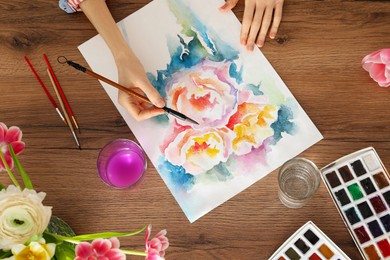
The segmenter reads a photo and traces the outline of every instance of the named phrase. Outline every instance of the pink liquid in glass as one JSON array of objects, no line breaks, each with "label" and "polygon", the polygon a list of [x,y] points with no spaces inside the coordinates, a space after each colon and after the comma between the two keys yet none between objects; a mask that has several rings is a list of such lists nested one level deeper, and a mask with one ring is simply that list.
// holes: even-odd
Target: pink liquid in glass
[{"label": "pink liquid in glass", "polygon": [[107,180],[111,185],[119,188],[128,187],[132,185],[138,181],[141,177],[144,171],[145,163],[143,159],[140,155],[132,151],[128,150],[121,150],[112,154],[107,160],[106,172]]},{"label": "pink liquid in glass", "polygon": [[125,139],[117,139],[110,142],[103,147],[98,156],[97,163],[98,174],[104,182],[112,187],[119,188],[125,188],[132,187],[140,181],[146,169],[146,157],[141,147],[131,140]]}]

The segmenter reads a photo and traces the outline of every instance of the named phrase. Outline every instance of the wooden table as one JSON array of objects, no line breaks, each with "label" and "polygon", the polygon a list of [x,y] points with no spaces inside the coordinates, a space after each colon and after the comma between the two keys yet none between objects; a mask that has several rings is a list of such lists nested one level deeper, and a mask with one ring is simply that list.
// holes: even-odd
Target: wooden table
[{"label": "wooden table", "polygon": [[[96,160],[99,150],[108,142],[117,138],[135,138],[98,82],[92,78],[79,76],[79,72],[54,62],[57,55],[65,55],[74,60],[84,61],[76,47],[97,33],[82,13],[69,15],[57,8],[57,0],[19,0],[15,1],[0,1],[0,120],[10,126],[15,125],[21,127],[26,148],[20,158],[38,190],[47,192],[45,204],[53,206],[53,213],[67,221],[78,234],[106,231],[131,231],[151,223],[155,232],[166,227],[171,245],[167,252],[167,259],[267,259],[296,229],[311,219],[343,250],[353,259],[360,259],[359,253],[338,214],[323,184],[313,199],[301,209],[288,209],[279,202],[277,195],[277,170],[192,224],[186,218],[154,167],[149,166],[143,183],[137,190],[116,190],[108,187],[97,177]],[[283,20],[276,40],[268,40],[262,51],[324,136],[323,140],[301,154],[321,167],[342,156],[368,146],[374,146],[385,164],[390,170],[390,144],[389,89],[379,87],[361,67],[360,62],[365,55],[376,50],[390,47],[390,5],[388,1],[295,0],[285,2]],[[51,88],[42,53],[47,54],[72,106],[82,131],[79,137],[83,150],[77,149],[67,127],[61,122],[23,59],[24,54],[28,56],[47,85]],[[142,7],[150,1],[111,0],[107,2],[117,22]],[[143,235],[122,239],[122,248],[143,250]],[[234,11],[241,20],[243,13],[243,0]],[[1,173],[0,182],[10,184],[6,174]]]}]

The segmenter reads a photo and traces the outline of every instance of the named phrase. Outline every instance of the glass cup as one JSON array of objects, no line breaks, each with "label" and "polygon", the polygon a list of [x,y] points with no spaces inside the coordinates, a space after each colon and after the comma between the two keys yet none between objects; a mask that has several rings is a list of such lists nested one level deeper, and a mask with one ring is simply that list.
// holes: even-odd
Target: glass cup
[{"label": "glass cup", "polygon": [[117,139],[110,142],[103,147],[98,155],[97,164],[98,173],[103,182],[112,187],[120,189],[132,187],[136,185],[142,178],[145,172],[147,165],[147,160],[144,151],[139,145],[132,141],[127,139]]},{"label": "glass cup", "polygon": [[311,198],[319,188],[321,178],[320,176],[320,172],[316,165],[311,161],[307,159],[303,158],[293,158],[284,163],[281,167],[279,171],[278,180],[279,189],[278,193],[280,201],[286,206],[290,208],[299,208],[303,206],[307,200]]}]

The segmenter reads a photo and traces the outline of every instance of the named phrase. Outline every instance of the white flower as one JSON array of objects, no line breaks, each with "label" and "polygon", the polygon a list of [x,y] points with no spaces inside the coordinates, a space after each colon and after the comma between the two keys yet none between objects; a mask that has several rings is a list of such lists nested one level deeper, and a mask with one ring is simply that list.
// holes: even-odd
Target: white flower
[{"label": "white flower", "polygon": [[42,192],[38,193],[34,190],[25,189],[21,192],[16,186],[10,185],[8,188],[0,191],[0,249],[5,251],[9,250],[14,246],[18,244],[23,244],[36,235],[41,235],[48,225],[51,215],[51,207],[43,206],[42,202],[46,194]]}]

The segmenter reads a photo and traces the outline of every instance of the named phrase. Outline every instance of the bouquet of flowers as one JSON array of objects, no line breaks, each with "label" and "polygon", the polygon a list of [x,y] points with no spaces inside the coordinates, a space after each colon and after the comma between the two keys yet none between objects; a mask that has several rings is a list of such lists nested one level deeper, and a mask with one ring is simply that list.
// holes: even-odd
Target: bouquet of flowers
[{"label": "bouquet of flowers", "polygon": [[[29,259],[34,260],[47,260],[51,259],[62,260],[74,259],[79,260],[105,259],[112,260],[126,259],[126,254],[143,256],[149,260],[155,260],[164,259],[165,250],[169,247],[166,230],[159,231],[153,239],[149,240],[151,232],[151,224],[136,231],[127,233],[109,232],[82,235],[76,236],[67,224],[60,219],[52,216],[51,207],[42,204],[46,194],[42,192],[35,191],[31,180],[23,168],[17,156],[24,150],[25,144],[22,140],[22,133],[20,129],[14,126],[9,128],[0,121],[0,173],[5,170],[14,184],[7,187],[0,183],[0,259],[21,260]],[[146,230],[145,241],[145,251],[121,250],[118,237],[136,235]],[[23,180],[23,186],[19,183],[13,171],[14,165]]]}]

